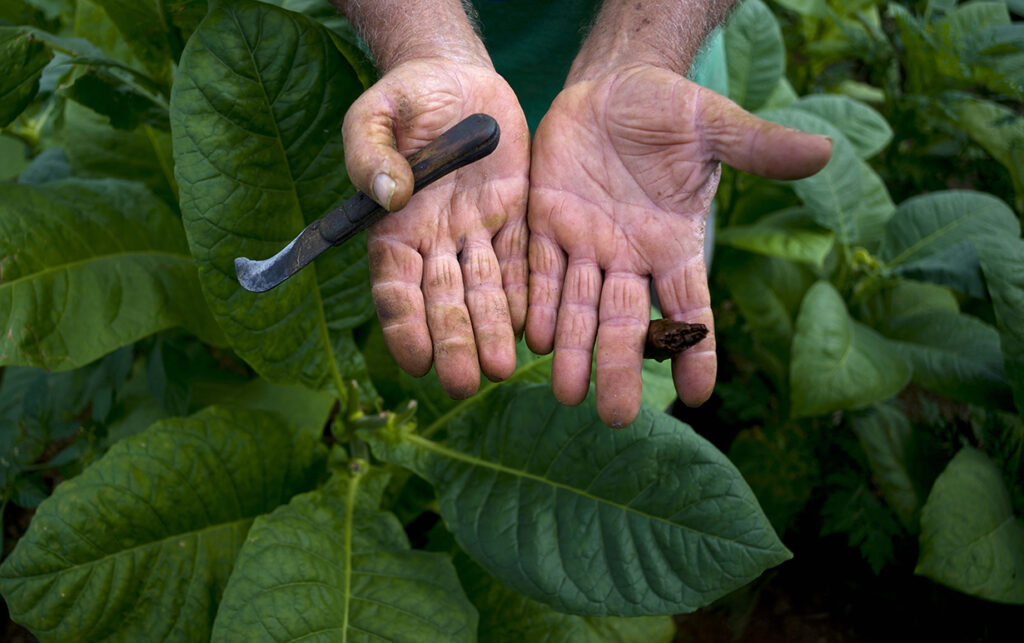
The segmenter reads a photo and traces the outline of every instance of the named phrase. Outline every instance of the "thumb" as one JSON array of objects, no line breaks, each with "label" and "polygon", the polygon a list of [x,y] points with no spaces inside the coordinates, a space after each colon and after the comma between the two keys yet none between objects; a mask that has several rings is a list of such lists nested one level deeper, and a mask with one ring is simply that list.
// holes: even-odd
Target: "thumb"
[{"label": "thumb", "polygon": [[411,167],[403,155],[396,149],[396,130],[399,119],[394,106],[402,103],[401,99],[391,100],[379,85],[369,89],[352,104],[345,116],[342,130],[347,171],[354,186],[367,194],[390,212],[403,208],[412,195],[414,183]]},{"label": "thumb", "polygon": [[821,170],[829,161],[832,151],[832,141],[828,137],[803,132],[764,120],[748,112],[729,99],[714,92],[705,90],[701,92],[698,107],[698,118],[704,129],[705,140],[710,144],[712,155],[717,159],[737,169],[768,178],[783,180],[792,180],[807,177]]}]

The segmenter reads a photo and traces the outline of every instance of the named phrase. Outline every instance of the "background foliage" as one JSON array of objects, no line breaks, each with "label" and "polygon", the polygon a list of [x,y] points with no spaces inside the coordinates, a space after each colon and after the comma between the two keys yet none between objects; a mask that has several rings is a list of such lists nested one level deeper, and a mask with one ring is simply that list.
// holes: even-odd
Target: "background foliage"
[{"label": "background foliage", "polygon": [[[661,413],[675,400],[666,364],[645,364],[645,406],[636,424],[616,433],[599,424],[591,399],[578,408],[560,407],[549,393],[550,361],[522,351],[515,376],[459,403],[448,400],[433,377],[409,379],[391,361],[371,309],[363,240],[333,250],[269,296],[245,293],[233,279],[233,257],[269,255],[353,190],[344,173],[339,124],[346,108],[375,75],[345,19],[317,0],[125,2],[118,0],[8,0],[0,10],[0,362],[0,589],[12,618],[43,639],[296,638],[314,633],[408,640],[672,640],[673,615],[712,605],[680,626],[700,639],[720,614],[733,636],[757,634],[758,613],[783,593],[797,604],[832,596],[829,639],[892,636],[891,597],[899,595],[904,632],[991,639],[1024,605],[1024,273],[1020,218],[1024,210],[1024,39],[1018,2],[745,1],[725,28],[730,85],[737,102],[771,120],[833,137],[835,154],[824,172],[798,182],[774,182],[725,169],[717,200],[719,228],[712,274],[722,369],[715,395],[703,409]],[[955,631],[927,616],[937,609],[978,614]]]}]

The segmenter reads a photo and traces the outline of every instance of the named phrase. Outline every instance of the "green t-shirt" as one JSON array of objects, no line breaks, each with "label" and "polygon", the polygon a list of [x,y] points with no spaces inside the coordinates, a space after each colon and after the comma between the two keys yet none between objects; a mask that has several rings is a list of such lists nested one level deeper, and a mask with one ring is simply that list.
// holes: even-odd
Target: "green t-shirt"
[{"label": "green t-shirt", "polygon": [[[531,131],[535,130],[538,123],[563,85],[573,60],[601,4],[600,0],[473,0],[479,15],[484,41],[497,70],[512,86],[525,112]],[[690,70],[689,77],[699,84],[727,95],[725,57],[721,34],[717,33],[710,38]]]}]

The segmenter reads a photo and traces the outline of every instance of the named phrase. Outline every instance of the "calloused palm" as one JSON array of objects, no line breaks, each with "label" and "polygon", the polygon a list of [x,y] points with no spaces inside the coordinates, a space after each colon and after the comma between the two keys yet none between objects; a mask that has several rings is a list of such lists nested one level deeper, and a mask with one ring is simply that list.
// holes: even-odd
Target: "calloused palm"
[{"label": "calloused palm", "polygon": [[579,404],[587,394],[596,338],[596,391],[599,416],[612,427],[632,423],[640,407],[642,352],[649,319],[651,277],[665,318],[706,324],[712,332],[702,343],[673,359],[674,383],[683,402],[695,406],[710,397],[716,376],[715,341],[703,252],[704,224],[720,175],[720,162],[770,178],[793,179],[813,174],[826,164],[831,154],[831,141],[758,119],[727,99],[660,67],[638,65],[618,69],[604,77],[574,83],[559,94],[537,130],[533,146],[528,217],[531,234],[529,252],[530,280],[526,338],[531,349],[542,354],[555,350],[552,377],[555,396],[565,404]]},{"label": "calloused palm", "polygon": [[[436,59],[421,59],[396,66],[354,103],[345,117],[344,136],[348,171],[355,186],[369,194],[379,173],[387,173],[396,184],[388,209],[397,211],[371,227],[368,233],[368,249],[373,296],[389,350],[403,369],[416,377],[426,373],[434,362],[441,384],[452,397],[466,398],[477,390],[480,371],[493,380],[508,377],[515,368],[514,334],[522,330],[526,312],[527,229],[525,219],[529,158],[529,135],[523,111],[509,85],[489,67]],[[467,116],[481,111],[493,116],[502,128],[498,149],[489,156],[438,181],[410,199],[413,181],[406,157]]]}]

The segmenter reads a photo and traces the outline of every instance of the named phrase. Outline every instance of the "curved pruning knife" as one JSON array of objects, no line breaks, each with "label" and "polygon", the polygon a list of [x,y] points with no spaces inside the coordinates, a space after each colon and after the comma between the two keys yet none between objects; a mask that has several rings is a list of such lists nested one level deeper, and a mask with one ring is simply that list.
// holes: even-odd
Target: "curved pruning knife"
[{"label": "curved pruning knife", "polygon": [[[234,262],[239,283],[246,289],[253,292],[265,292],[275,287],[296,273],[331,246],[341,244],[389,213],[363,192],[360,192],[323,217],[311,223],[293,240],[274,256],[260,261],[238,256]],[[414,176],[414,192],[451,172],[488,155],[496,148],[500,137],[500,128],[493,118],[485,114],[473,114],[446,131],[408,159]]]}]

